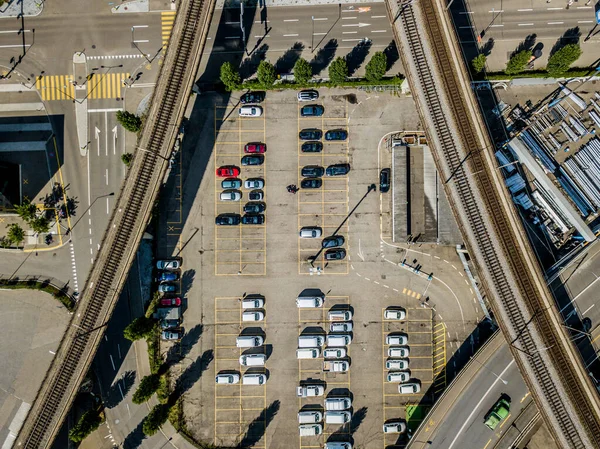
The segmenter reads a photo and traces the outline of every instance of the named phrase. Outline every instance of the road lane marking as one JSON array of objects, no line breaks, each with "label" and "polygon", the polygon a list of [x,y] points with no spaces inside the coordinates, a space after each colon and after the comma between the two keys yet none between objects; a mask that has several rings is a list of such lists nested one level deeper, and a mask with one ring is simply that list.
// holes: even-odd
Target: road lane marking
[{"label": "road lane marking", "polygon": [[375,16],[371,16],[372,19],[381,18],[386,18],[386,16],[384,15],[377,15]]},{"label": "road lane marking", "polygon": [[300,20],[298,19],[284,19],[284,22],[297,22]]},{"label": "road lane marking", "polygon": [[351,31],[347,32],[342,32],[342,34],[356,34],[359,32],[357,31]]},{"label": "road lane marking", "polygon": [[384,33],[388,31],[386,30],[374,30],[370,32],[374,33]]},{"label": "road lane marking", "polygon": [[326,21],[329,19],[327,18],[315,18],[311,20],[318,21]]},{"label": "road lane marking", "polygon": [[355,17],[342,17],[342,20],[355,19],[357,19],[356,15]]},{"label": "road lane marking", "polygon": [[564,24],[564,22],[560,21],[562,22],[549,22],[546,24],[551,25],[555,25]]},{"label": "road lane marking", "polygon": [[527,9],[519,9],[516,11],[520,12],[524,12],[533,11],[533,9],[529,8],[525,8]]},{"label": "road lane marking", "polygon": [[586,20],[582,21],[578,21],[577,23],[594,23],[594,21],[590,20]]},{"label": "road lane marking", "polygon": [[596,304],[593,304],[583,312],[582,315],[584,315],[592,309],[595,305]]},{"label": "road lane marking", "polygon": [[239,36],[226,36],[225,39],[239,39]]},{"label": "road lane marking", "polygon": [[284,34],[283,37],[296,37],[299,35],[297,34]]},{"label": "road lane marking", "polygon": [[491,27],[502,27],[505,25],[501,24],[496,24],[494,25],[489,26]]},{"label": "road lane marking", "polygon": [[533,23],[525,23],[521,24],[518,24],[518,26],[532,26],[535,24]]}]

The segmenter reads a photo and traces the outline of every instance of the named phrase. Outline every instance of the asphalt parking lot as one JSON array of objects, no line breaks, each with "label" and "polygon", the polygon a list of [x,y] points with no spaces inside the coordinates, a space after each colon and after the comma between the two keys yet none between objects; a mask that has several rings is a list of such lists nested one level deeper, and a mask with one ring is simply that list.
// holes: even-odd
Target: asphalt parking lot
[{"label": "asphalt parking lot", "polygon": [[[214,351],[214,359],[184,399],[188,427],[198,439],[216,444],[261,447],[320,447],[328,440],[354,441],[355,447],[387,447],[396,444],[398,435],[383,436],[382,425],[388,419],[407,419],[410,427],[418,425],[432,400],[445,386],[444,372],[447,359],[469,335],[481,315],[453,247],[430,245],[408,245],[391,242],[391,195],[369,188],[379,180],[379,170],[389,163],[389,154],[379,154],[382,141],[391,133],[420,128],[412,98],[325,88],[315,103],[324,107],[323,117],[301,118],[295,91],[268,92],[261,118],[238,118],[238,96],[233,96],[225,103],[219,95],[201,95],[185,138],[195,146],[183,153],[182,210],[184,225],[178,246],[162,247],[165,252],[181,252],[187,268],[196,272],[183,292],[187,305],[184,327],[203,325],[203,335],[181,363],[183,370],[208,351]],[[346,347],[349,372],[323,372],[323,359],[296,359],[299,335],[326,335],[329,330],[328,311],[335,306],[353,310],[352,343]],[[215,216],[225,213],[243,214],[247,191],[242,188],[242,201],[220,201],[221,184],[214,171],[227,164],[241,168],[240,180],[255,176],[264,179],[265,225],[215,226]],[[348,394],[353,398],[351,423],[343,425],[323,424],[323,434],[315,437],[299,437],[297,413],[306,408],[323,410],[325,396]],[[411,377],[421,382],[421,394],[400,395],[397,384],[387,383],[385,334],[392,331],[408,333]],[[325,262],[322,251],[312,267],[307,259],[321,250],[321,238],[299,239],[298,232],[304,226],[321,226],[324,237],[337,233],[345,238],[346,259]],[[350,163],[350,173],[340,177],[322,177],[323,185],[311,191],[302,188],[295,194],[285,190],[289,184],[302,185],[302,167],[309,165],[323,166]],[[347,130],[348,139],[331,143],[322,138],[323,152],[303,154],[298,133],[305,128]],[[269,377],[265,386],[215,384],[215,374],[222,372],[240,373],[258,369]],[[254,293],[265,295],[264,321],[253,323],[242,321],[241,298]],[[239,164],[247,142],[264,142],[267,146],[264,165],[248,167]],[[323,308],[297,309],[295,302],[299,293],[308,288],[320,290],[327,297]],[[325,385],[324,397],[297,398],[296,387],[308,381]],[[248,332],[263,335],[266,341],[260,348],[237,348],[235,338]],[[265,367],[241,367],[237,358],[248,351],[266,354]],[[390,306],[404,307],[408,315],[401,323],[383,320],[383,311]],[[417,260],[423,271],[435,273],[431,279],[400,264],[403,259]],[[207,166],[204,173],[190,168]]]}]

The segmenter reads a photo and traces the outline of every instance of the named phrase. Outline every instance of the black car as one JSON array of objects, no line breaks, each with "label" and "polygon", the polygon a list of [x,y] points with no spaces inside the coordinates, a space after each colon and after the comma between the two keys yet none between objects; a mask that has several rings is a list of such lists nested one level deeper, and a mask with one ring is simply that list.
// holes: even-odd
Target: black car
[{"label": "black car", "polygon": [[264,223],[265,219],[264,215],[260,214],[247,214],[242,217],[242,224],[247,225],[260,225]]},{"label": "black car", "polygon": [[389,191],[390,187],[390,170],[389,168],[385,168],[381,170],[380,175],[380,192],[384,193]]},{"label": "black car", "polygon": [[261,103],[265,98],[265,92],[260,91],[256,91],[254,92],[248,92],[242,95],[240,99],[241,104],[256,103]]},{"label": "black car", "polygon": [[311,153],[316,153],[321,152],[323,148],[323,144],[321,142],[315,141],[311,141],[313,142],[306,142],[302,144],[301,149],[302,152],[306,153],[310,152]]},{"label": "black car", "polygon": [[326,251],[324,256],[326,261],[327,260],[343,260],[346,256],[346,251],[342,248],[334,248],[336,249],[331,249]]},{"label": "black car", "polygon": [[304,129],[300,131],[299,136],[300,140],[319,140],[322,138],[322,134],[323,134],[321,130],[312,128],[313,129]]},{"label": "black car", "polygon": [[330,141],[342,141],[347,139],[348,135],[347,131],[342,129],[338,129],[336,130],[330,130],[326,132],[325,136],[325,140]]},{"label": "black car", "polygon": [[248,155],[241,158],[241,165],[244,166],[253,166],[262,165],[264,162],[264,156],[262,155]]},{"label": "black car", "polygon": [[216,225],[223,225],[228,226],[239,225],[240,223],[241,218],[239,214],[221,214],[216,217],[215,221]]},{"label": "black car", "polygon": [[322,248],[332,248],[339,247],[344,245],[345,241],[344,237],[340,235],[334,235],[324,238],[322,241]]},{"label": "black car", "polygon": [[320,105],[306,105],[301,108],[300,113],[302,117],[318,117],[323,115],[324,111],[324,107]]},{"label": "black car", "polygon": [[164,319],[160,321],[160,328],[164,330],[178,327],[181,324],[179,319]]},{"label": "black car", "polygon": [[306,178],[308,179],[303,179],[301,182],[301,188],[306,189],[313,189],[320,188],[322,185],[322,180],[319,178]]},{"label": "black car", "polygon": [[266,207],[265,203],[259,202],[249,202],[244,205],[243,210],[245,213],[256,214],[261,213],[265,211]]},{"label": "black car", "polygon": [[347,174],[350,170],[350,165],[348,164],[335,164],[327,167],[326,172],[326,176],[342,176]]},{"label": "black car", "polygon": [[314,165],[310,165],[302,168],[301,173],[302,177],[317,178],[318,178],[322,177],[325,171],[324,167]]},{"label": "black car", "polygon": [[249,193],[248,197],[250,201],[262,201],[264,197],[264,194],[262,190],[253,190]]}]

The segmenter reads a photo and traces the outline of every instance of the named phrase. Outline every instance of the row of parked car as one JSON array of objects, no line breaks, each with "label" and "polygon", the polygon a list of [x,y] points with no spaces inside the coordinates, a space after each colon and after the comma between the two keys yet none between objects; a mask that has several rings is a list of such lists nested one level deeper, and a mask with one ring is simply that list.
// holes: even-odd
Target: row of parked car
[{"label": "row of parked car", "polygon": [[[249,225],[259,225],[265,223],[265,217],[263,213],[266,209],[266,205],[264,202],[264,190],[265,183],[263,178],[248,178],[242,184],[242,180],[238,178],[241,172],[240,168],[236,166],[221,166],[216,171],[216,176],[220,178],[226,178],[221,180],[221,188],[224,189],[220,194],[220,201],[241,201],[243,194],[241,188],[248,190],[248,196],[249,202],[243,206],[244,215],[230,213],[218,215],[215,220],[216,225],[229,225],[229,226],[242,224]],[[266,151],[266,145],[261,143],[250,143],[245,145],[245,151],[250,152]],[[242,165],[244,165],[244,158],[242,158]]]},{"label": "row of parked car", "polygon": [[177,281],[180,279],[181,259],[166,259],[156,261],[156,267],[158,271],[155,281],[159,283],[157,289],[163,296],[160,300],[159,306],[154,316],[159,322],[161,330],[161,339],[166,340],[177,341],[181,339],[184,331],[181,327],[182,318],[181,311],[181,298],[173,295],[178,291]]},{"label": "row of parked car", "polygon": [[[387,352],[388,358],[385,363],[385,366],[388,371],[386,378],[387,382],[394,383],[399,383],[398,390],[400,394],[415,394],[420,392],[420,382],[416,379],[411,379],[411,373],[409,369],[409,360],[410,348],[408,345],[408,335],[404,333],[389,333],[385,339],[385,345],[388,345]],[[407,317],[404,309],[400,307],[388,307],[384,312],[384,320],[403,320]]]}]

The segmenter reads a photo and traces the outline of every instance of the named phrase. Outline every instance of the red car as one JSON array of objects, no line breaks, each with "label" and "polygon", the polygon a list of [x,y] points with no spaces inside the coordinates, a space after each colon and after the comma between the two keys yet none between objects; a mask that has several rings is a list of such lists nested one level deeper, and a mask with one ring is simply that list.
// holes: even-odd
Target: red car
[{"label": "red car", "polygon": [[265,153],[266,151],[266,145],[263,143],[249,143],[245,145],[244,149],[244,153]]},{"label": "red car", "polygon": [[219,167],[216,171],[216,176],[225,178],[230,177],[235,177],[239,176],[240,172],[240,168],[235,166],[221,166],[223,167]]},{"label": "red car", "polygon": [[162,307],[163,306],[170,307],[177,306],[177,307],[181,305],[181,299],[178,297],[174,298],[162,298],[160,303]]}]

